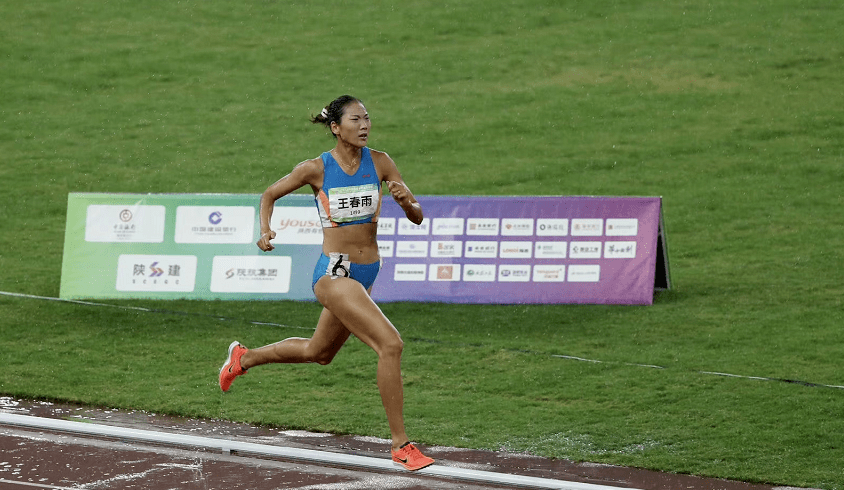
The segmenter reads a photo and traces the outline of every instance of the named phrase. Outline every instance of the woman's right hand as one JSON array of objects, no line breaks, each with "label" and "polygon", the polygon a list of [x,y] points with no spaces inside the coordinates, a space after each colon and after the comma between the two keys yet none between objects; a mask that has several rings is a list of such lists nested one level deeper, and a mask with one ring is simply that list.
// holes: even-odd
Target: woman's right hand
[{"label": "woman's right hand", "polygon": [[269,242],[276,237],[276,233],[270,229],[270,231],[263,233],[257,243],[257,245],[263,252],[268,252],[274,249],[274,246]]}]

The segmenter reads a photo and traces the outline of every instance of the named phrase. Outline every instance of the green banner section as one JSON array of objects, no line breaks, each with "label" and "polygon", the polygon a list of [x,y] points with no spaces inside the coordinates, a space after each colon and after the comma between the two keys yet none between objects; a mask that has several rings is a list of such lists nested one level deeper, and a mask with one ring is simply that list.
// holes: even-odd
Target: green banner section
[{"label": "green banner section", "polygon": [[255,244],[259,234],[258,209],[260,195],[228,194],[120,194],[70,193],[69,197],[61,280],[60,297],[66,299],[104,298],[195,299],[278,299],[313,300],[311,281],[314,265],[321,251],[322,234],[312,196],[306,195],[289,195],[276,202],[272,226],[282,239],[276,241],[276,249],[269,253],[261,252]]}]

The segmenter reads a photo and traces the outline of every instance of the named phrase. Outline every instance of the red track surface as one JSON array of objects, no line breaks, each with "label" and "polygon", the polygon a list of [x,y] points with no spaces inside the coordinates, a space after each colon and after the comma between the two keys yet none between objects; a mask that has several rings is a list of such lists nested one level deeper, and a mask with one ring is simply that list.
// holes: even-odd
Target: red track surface
[{"label": "red track surface", "polygon": [[[78,489],[218,489],[232,490],[299,489],[455,489],[476,490],[514,487],[458,481],[406,472],[382,472],[214,452],[0,425],[0,489],[27,490],[42,488]],[[16,414],[90,422],[105,425],[205,437],[228,438],[254,443],[386,458],[388,442],[369,438],[274,430],[220,421],[173,418],[138,412],[128,412],[0,398],[0,411]],[[581,464],[510,453],[426,446],[423,451],[437,459],[437,464],[455,467],[565,481],[650,490],[772,490],[770,486],[669,474],[602,465]]]}]

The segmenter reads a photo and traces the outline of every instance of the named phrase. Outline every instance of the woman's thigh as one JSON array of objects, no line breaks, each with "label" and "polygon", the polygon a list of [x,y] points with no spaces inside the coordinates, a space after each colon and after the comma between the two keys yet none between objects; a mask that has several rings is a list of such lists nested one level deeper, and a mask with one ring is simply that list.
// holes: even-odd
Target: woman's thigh
[{"label": "woman's thigh", "polygon": [[332,278],[325,276],[318,281],[314,289],[317,298],[329,312],[340,321],[342,325],[362,341],[374,349],[380,355],[383,349],[401,347],[401,341],[399,333],[374,302],[361,284],[354,280],[346,278]]}]

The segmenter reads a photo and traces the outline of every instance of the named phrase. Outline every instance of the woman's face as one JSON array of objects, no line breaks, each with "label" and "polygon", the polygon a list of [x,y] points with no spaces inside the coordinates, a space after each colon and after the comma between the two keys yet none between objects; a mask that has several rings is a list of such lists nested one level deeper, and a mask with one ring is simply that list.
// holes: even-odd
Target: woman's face
[{"label": "woman's face", "polygon": [[338,139],[346,143],[356,147],[363,147],[367,144],[371,123],[365,107],[359,102],[352,102],[344,107],[344,112],[339,125],[335,122],[331,124],[331,129]]}]

